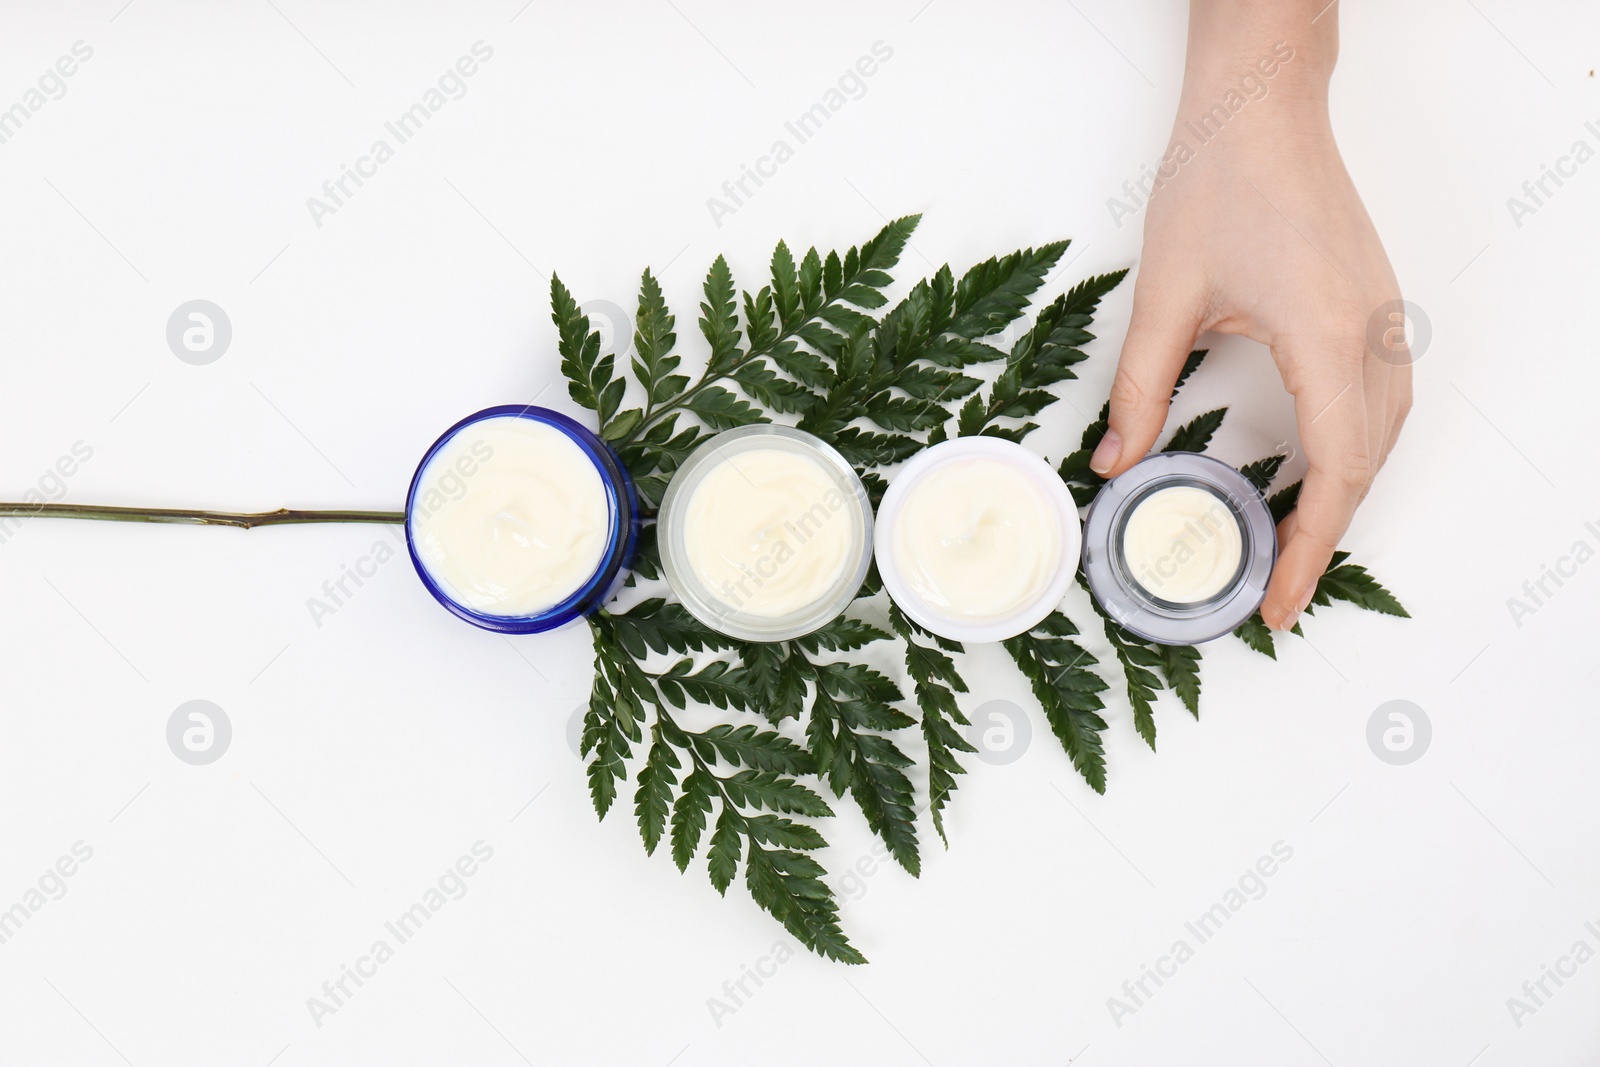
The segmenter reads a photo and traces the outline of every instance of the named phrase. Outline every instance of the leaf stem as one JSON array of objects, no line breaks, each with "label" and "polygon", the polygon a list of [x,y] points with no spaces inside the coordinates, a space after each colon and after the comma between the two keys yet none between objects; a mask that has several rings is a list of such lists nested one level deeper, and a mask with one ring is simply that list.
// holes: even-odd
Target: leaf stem
[{"label": "leaf stem", "polygon": [[754,360],[764,357],[784,341],[795,335],[804,324],[792,333],[784,333],[772,344],[759,349],[752,349],[741,358],[714,375],[712,367],[708,365],[696,382],[675,397],[668,398],[652,411],[652,402],[647,398],[645,413],[637,427],[622,441],[617,443],[618,447],[631,443],[662,418],[673,411],[683,409],[689,400],[709,386],[725,379]]},{"label": "leaf stem", "polygon": [[357,523],[402,524],[407,520],[404,512],[390,512],[347,510],[301,510],[282,508],[275,511],[250,513],[200,510],[109,506],[102,505],[46,503],[42,504],[0,503],[0,518],[62,518],[153,523],[224,526],[247,529],[276,525],[320,523]]},{"label": "leaf stem", "polygon": [[[806,327],[814,323],[825,321],[822,317],[824,311],[839,304],[845,291],[856,282],[865,268],[842,281],[838,293],[831,299],[827,299],[816,311],[789,329],[781,329],[778,335],[765,345],[753,347],[737,360],[713,374],[714,367],[710,363],[693,384],[675,397],[668,398],[652,411],[652,403],[647,396],[645,413],[638,426],[618,446],[633,442],[654,423],[673,411],[683,409],[688,401],[711,385],[729,378],[741,368],[776,351],[787,341],[799,336]],[[748,338],[748,322],[745,330]]]},{"label": "leaf stem", "polygon": [[[654,703],[657,721],[654,728],[658,737],[660,728],[664,723],[670,732],[683,740],[683,749],[689,756],[696,769],[715,784],[720,802],[728,812],[742,834],[750,840],[751,848],[759,848],[750,833],[748,817],[740,810],[727,791],[726,778],[715,773],[710,765],[700,754],[692,740],[701,734],[684,730],[667,711],[664,700]],[[673,739],[667,738],[667,744],[673,744]],[[647,675],[658,679],[661,675]]]}]

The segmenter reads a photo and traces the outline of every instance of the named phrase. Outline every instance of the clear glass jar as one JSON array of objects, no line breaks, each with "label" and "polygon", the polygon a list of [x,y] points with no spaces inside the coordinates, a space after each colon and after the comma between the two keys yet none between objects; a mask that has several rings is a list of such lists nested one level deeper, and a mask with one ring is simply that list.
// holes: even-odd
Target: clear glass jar
[{"label": "clear glass jar", "polygon": [[[657,521],[657,539],[665,578],[687,610],[710,628],[741,640],[760,642],[780,641],[808,634],[840,616],[859,592],[870,567],[873,524],[871,504],[860,478],[841,454],[812,434],[783,425],[759,424],[724,431],[703,442],[676,471],[661,501]],[[740,459],[768,450],[811,461],[827,487],[814,501],[808,496],[794,499],[782,521],[751,532],[753,540],[741,553],[754,556],[728,564],[739,569],[739,578],[716,581],[696,567],[696,548],[690,540],[703,534],[690,514],[697,494],[718,471],[739,471]],[[842,534],[843,547],[836,573],[791,609],[776,613],[751,609],[767,585],[788,580],[808,538],[815,536],[824,525]],[[750,492],[774,506],[776,497],[752,482]]]}]

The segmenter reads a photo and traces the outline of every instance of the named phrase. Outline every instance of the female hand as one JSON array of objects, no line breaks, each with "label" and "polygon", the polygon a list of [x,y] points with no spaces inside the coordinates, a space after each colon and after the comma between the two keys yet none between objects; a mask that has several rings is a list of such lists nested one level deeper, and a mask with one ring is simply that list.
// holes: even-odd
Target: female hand
[{"label": "female hand", "polygon": [[1400,290],[1378,236],[1342,163],[1328,120],[1327,87],[1338,45],[1333,9],[1317,16],[1322,1],[1193,0],[1184,89],[1172,138],[1149,208],[1131,323],[1110,397],[1109,430],[1090,463],[1097,473],[1114,477],[1147,455],[1163,428],[1175,379],[1201,331],[1241,334],[1268,346],[1291,395],[1308,466],[1297,508],[1279,526],[1280,555],[1262,606],[1263,618],[1274,629],[1292,628],[1394,442],[1412,402],[1410,360],[1403,338],[1381,328],[1382,346],[1368,346],[1369,322],[1399,308]]}]

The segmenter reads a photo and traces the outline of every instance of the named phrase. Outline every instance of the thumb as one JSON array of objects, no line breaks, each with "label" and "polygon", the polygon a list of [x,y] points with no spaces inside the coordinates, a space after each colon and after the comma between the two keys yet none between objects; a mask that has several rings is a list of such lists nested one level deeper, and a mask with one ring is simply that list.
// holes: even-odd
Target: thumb
[{"label": "thumb", "polygon": [[1199,299],[1179,297],[1174,287],[1142,276],[1135,292],[1132,316],[1109,400],[1109,428],[1091,457],[1090,468],[1103,477],[1112,478],[1146,457],[1165,424],[1174,385],[1200,329]]}]

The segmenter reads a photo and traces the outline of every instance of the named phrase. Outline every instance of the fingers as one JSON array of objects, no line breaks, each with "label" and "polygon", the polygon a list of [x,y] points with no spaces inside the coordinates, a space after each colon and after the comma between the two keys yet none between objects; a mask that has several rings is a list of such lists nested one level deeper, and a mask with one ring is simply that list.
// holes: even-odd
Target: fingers
[{"label": "fingers", "polygon": [[1281,537],[1280,553],[1261,610],[1264,621],[1274,630],[1292,629],[1309,602],[1365,489],[1365,485],[1354,485],[1334,474],[1313,469],[1306,476],[1296,511],[1285,524],[1292,523],[1287,534]]},{"label": "fingers", "polygon": [[1274,629],[1291,629],[1310,600],[1371,481],[1378,455],[1388,438],[1386,422],[1387,395],[1384,389],[1370,390],[1363,378],[1361,356],[1337,355],[1307,363],[1303,353],[1288,353],[1280,359],[1296,402],[1296,412],[1309,465],[1295,511],[1280,527],[1280,553],[1261,609],[1264,620]]},{"label": "fingers", "polygon": [[1280,552],[1261,610],[1263,618],[1271,629],[1282,630],[1291,629],[1312,598],[1318,581],[1326,570],[1340,538],[1359,504],[1365,485],[1354,483],[1334,473],[1313,469],[1306,476],[1295,514],[1285,521],[1286,530],[1280,534]]},{"label": "fingers", "polygon": [[1413,400],[1412,369],[1409,363],[1394,370],[1388,399],[1386,428],[1387,432],[1379,462],[1380,469],[1386,463],[1410,412]]},{"label": "fingers", "polygon": [[1200,330],[1202,308],[1199,292],[1153,276],[1141,275],[1135,294],[1132,318],[1110,395],[1109,428],[1090,460],[1092,470],[1106,478],[1119,474],[1147,455],[1164,426],[1175,381]]}]

